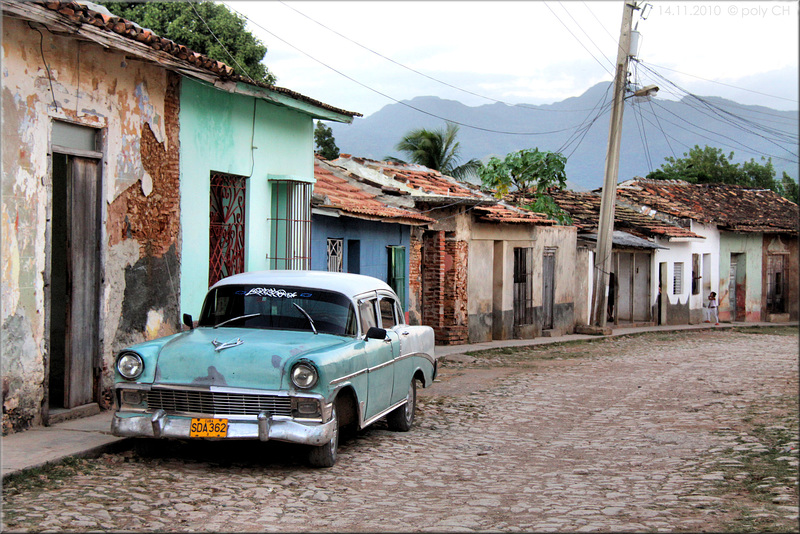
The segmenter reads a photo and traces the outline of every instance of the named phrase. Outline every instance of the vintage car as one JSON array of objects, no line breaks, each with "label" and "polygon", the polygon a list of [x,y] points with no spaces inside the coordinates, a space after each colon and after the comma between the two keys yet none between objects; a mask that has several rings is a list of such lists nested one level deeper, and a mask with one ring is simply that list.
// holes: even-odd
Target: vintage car
[{"label": "vintage car", "polygon": [[111,431],[116,436],[195,439],[249,439],[286,441],[309,446],[309,461],[313,466],[328,467],[336,462],[340,429],[361,429],[385,416],[390,429],[408,432],[414,420],[417,381],[427,388],[438,373],[431,327],[407,325],[397,296],[389,285],[375,278],[354,274],[308,271],[263,271],[234,275],[219,281],[209,289],[196,328],[190,315],[183,316],[187,331],[122,349],[115,359],[115,411]]}]

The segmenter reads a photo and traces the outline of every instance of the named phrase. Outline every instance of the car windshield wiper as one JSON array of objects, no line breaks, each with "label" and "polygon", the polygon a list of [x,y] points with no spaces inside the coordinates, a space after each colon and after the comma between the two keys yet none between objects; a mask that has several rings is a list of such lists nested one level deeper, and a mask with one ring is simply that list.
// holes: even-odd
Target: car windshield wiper
[{"label": "car windshield wiper", "polygon": [[226,320],[218,324],[213,326],[215,329],[228,323],[237,320],[250,318],[262,315],[261,313],[250,313],[252,314],[248,314],[235,317]]},{"label": "car windshield wiper", "polygon": [[313,320],[311,317],[302,307],[295,303],[292,303],[297,309],[305,315],[308,320],[312,330],[315,335],[318,334],[318,333]]}]

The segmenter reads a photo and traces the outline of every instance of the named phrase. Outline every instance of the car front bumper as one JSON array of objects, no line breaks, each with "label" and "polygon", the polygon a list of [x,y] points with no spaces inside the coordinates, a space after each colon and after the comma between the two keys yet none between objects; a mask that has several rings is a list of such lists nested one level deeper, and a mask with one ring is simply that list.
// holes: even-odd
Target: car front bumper
[{"label": "car front bumper", "polygon": [[112,420],[111,431],[113,435],[123,437],[173,438],[198,439],[258,439],[262,441],[272,440],[319,446],[328,443],[335,436],[337,422],[333,420],[326,423],[301,423],[287,417],[271,417],[266,414],[261,414],[254,420],[242,420],[228,419],[228,429],[226,437],[212,438],[195,438],[190,435],[191,417],[168,415],[161,409],[151,414],[127,413],[116,412]]}]

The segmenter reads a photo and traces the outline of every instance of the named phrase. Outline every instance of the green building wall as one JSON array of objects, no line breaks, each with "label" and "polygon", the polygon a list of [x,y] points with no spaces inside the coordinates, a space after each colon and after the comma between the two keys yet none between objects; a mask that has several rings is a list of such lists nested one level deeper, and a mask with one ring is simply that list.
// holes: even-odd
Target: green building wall
[{"label": "green building wall", "polygon": [[210,175],[214,171],[247,177],[245,217],[245,271],[268,269],[267,255],[270,248],[269,214],[270,198],[269,179],[288,179],[313,182],[313,117],[259,98],[222,91],[204,83],[184,78],[181,89],[180,120],[181,229],[182,241],[181,276],[181,311],[197,318],[208,286],[210,206]]}]

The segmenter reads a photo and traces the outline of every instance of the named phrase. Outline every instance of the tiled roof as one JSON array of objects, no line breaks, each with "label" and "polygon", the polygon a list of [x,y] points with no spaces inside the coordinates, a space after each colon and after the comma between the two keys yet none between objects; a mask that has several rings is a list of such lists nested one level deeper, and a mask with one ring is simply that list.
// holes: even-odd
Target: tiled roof
[{"label": "tiled roof", "polygon": [[400,191],[409,191],[414,200],[434,204],[461,204],[469,207],[479,220],[487,222],[522,224],[552,225],[557,223],[543,214],[535,213],[502,203],[490,195],[480,190],[477,186],[459,181],[454,178],[420,165],[372,160],[343,154],[334,162],[343,164],[352,172],[366,177],[372,172],[380,173],[385,179],[383,186],[393,182]]},{"label": "tiled roof", "polygon": [[772,191],[725,184],[693,184],[676,180],[655,180],[638,179],[620,183],[617,189],[618,199],[676,217],[692,219],[701,222],[715,224],[722,229],[740,232],[770,232],[798,234],[799,214],[797,205]]},{"label": "tiled roof", "polygon": [[35,5],[57,13],[73,24],[82,25],[90,25],[100,30],[115,34],[147,46],[153,50],[165,53],[196,68],[204,70],[223,80],[235,81],[257,86],[286,95],[293,99],[307,103],[337,113],[353,117],[362,115],[358,113],[339,109],[291,90],[255,81],[235,74],[233,68],[222,62],[215,60],[168,39],[163,38],[131,21],[91,9],[81,1],[49,1],[21,2],[13,0],[4,0],[4,4],[8,3],[24,6],[29,10]]},{"label": "tiled roof", "polygon": [[549,219],[547,215],[530,211],[502,204],[497,204],[493,205],[477,205],[474,210],[480,220],[488,222],[517,223],[531,223],[539,225],[556,225],[556,221]]},{"label": "tiled roof", "polygon": [[417,225],[436,222],[431,218],[414,211],[389,206],[382,202],[375,196],[363,190],[344,177],[344,169],[338,168],[318,158],[315,161],[314,174],[315,178],[313,206],[335,209],[355,217],[374,220],[378,219],[393,222]]},{"label": "tiled roof", "polygon": [[[622,230],[635,236],[651,238],[656,237],[669,239],[682,238],[704,238],[699,235],[678,225],[656,219],[627,207],[617,204],[615,208],[614,221],[614,229]],[[590,192],[577,192],[565,190],[551,190],[549,193],[559,207],[569,214],[573,220],[573,224],[582,232],[590,232],[597,231],[599,220],[601,198],[598,194]],[[510,196],[522,204],[531,202],[517,195]]]},{"label": "tiled roof", "polygon": [[[381,161],[349,156],[354,161],[366,167],[377,170],[386,176],[426,195],[442,197],[478,198],[474,192],[465,185],[450,177],[446,176],[435,170],[419,165]],[[343,159],[349,155],[342,155]]]}]

